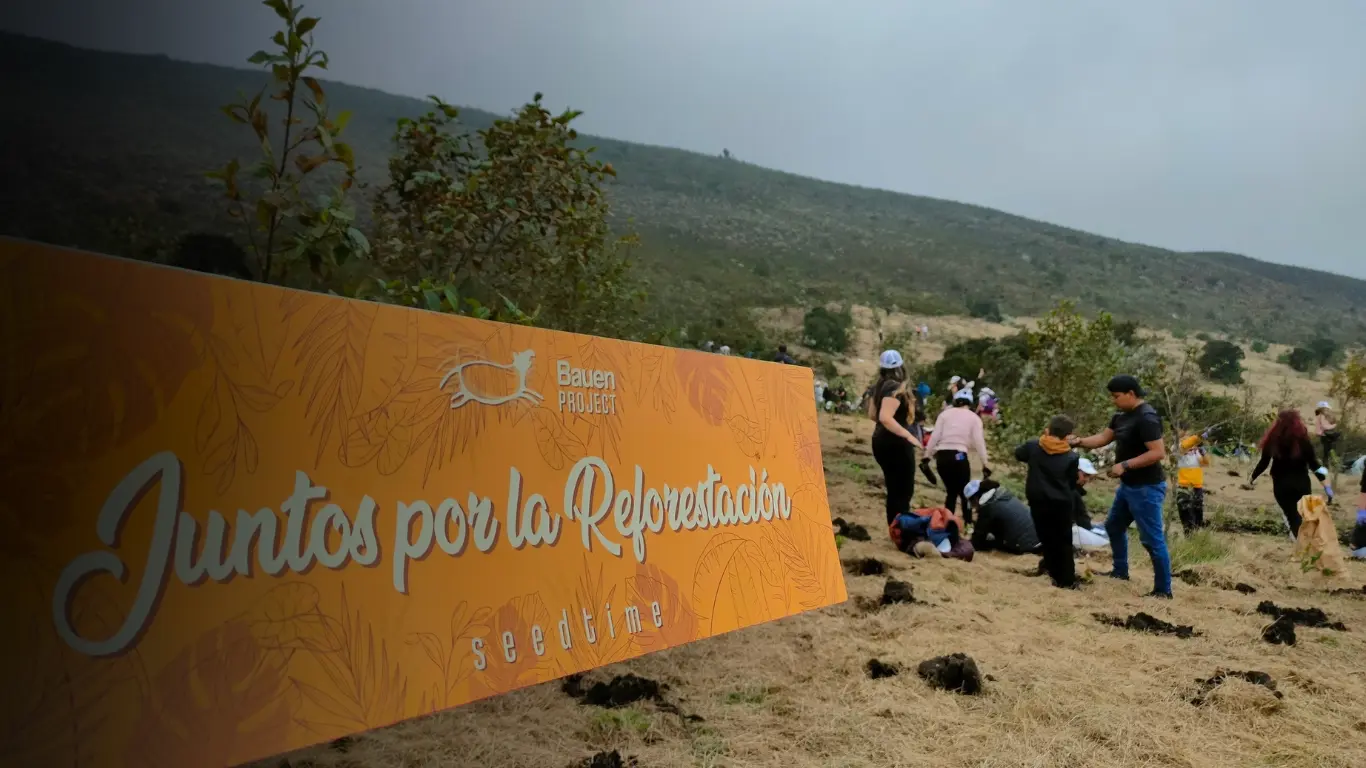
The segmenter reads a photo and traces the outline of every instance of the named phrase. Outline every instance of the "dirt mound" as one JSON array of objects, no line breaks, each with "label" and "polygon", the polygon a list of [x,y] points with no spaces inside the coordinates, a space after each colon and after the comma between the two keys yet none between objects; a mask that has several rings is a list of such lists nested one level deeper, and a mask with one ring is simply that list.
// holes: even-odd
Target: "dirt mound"
[{"label": "dirt mound", "polygon": [[1363,585],[1360,589],[1350,588],[1342,588],[1329,590],[1327,594],[1335,596],[1347,596],[1366,597],[1366,585]]},{"label": "dirt mound", "polygon": [[853,575],[864,576],[870,576],[883,575],[889,566],[884,562],[875,558],[858,558],[850,560],[843,561],[842,564],[847,572]]},{"label": "dirt mound", "polygon": [[896,580],[889,580],[885,583],[883,593],[880,602],[882,606],[900,603],[913,603],[917,602],[914,597],[913,588],[909,583]]},{"label": "dirt mound", "polygon": [[836,517],[832,522],[835,529],[835,534],[854,541],[870,541],[871,538],[867,530],[863,525],[854,523],[849,523],[841,517]]},{"label": "dirt mound", "polygon": [[885,663],[875,658],[869,660],[866,664],[866,668],[868,675],[871,679],[880,679],[897,676],[900,672],[900,668],[895,664]]},{"label": "dirt mound", "polygon": [[1254,594],[1257,592],[1256,588],[1244,583],[1240,582],[1233,585],[1232,590],[1246,595],[1249,594]]},{"label": "dirt mound", "polygon": [[1186,569],[1172,574],[1186,584],[1190,586],[1201,586],[1204,582],[1203,577],[1198,573],[1190,569]]},{"label": "dirt mound", "polygon": [[1266,643],[1294,646],[1297,641],[1294,622],[1284,617],[1280,617],[1263,629],[1262,638]]},{"label": "dirt mound", "polygon": [[600,752],[573,764],[570,768],[637,768],[638,763],[635,757],[623,757],[616,749],[609,752]]},{"label": "dirt mound", "polygon": [[608,683],[598,682],[585,690],[582,685],[582,675],[572,675],[566,678],[561,685],[561,690],[567,695],[578,700],[585,705],[607,708],[619,708],[644,700],[659,701],[664,687],[656,681],[629,673],[612,678]]},{"label": "dirt mound", "polygon": [[977,695],[982,691],[983,679],[978,667],[972,658],[962,653],[955,653],[950,655],[937,657],[921,662],[917,669],[917,674],[934,688],[969,695]]},{"label": "dirt mound", "polygon": [[1184,625],[1174,625],[1143,612],[1139,612],[1126,618],[1120,618],[1098,613],[1092,614],[1094,618],[1101,623],[1116,627],[1142,632],[1161,635],[1170,635],[1184,639],[1201,636],[1192,626]]},{"label": "dirt mound", "polygon": [[1274,680],[1269,674],[1258,671],[1231,671],[1219,670],[1210,678],[1196,680],[1200,687],[1195,696],[1190,699],[1190,703],[1197,706],[1206,704],[1210,693],[1220,686],[1228,679],[1239,679],[1254,685],[1262,686],[1272,693],[1277,700],[1284,696],[1278,691]]},{"label": "dirt mound", "polygon": [[1285,619],[1298,626],[1314,628],[1325,628],[1340,631],[1347,631],[1347,627],[1340,621],[1332,622],[1322,609],[1314,608],[1282,608],[1269,601],[1262,601],[1257,608],[1257,612],[1278,619]]}]

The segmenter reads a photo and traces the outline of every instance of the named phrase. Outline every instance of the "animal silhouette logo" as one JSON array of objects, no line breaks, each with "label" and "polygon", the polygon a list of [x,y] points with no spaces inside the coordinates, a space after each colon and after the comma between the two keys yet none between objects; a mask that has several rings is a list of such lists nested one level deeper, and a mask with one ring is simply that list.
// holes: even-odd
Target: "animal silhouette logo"
[{"label": "animal silhouette logo", "polygon": [[[534,350],[527,349],[513,354],[511,363],[504,364],[485,360],[470,360],[451,368],[440,381],[439,390],[444,391],[448,383],[454,381],[455,389],[451,397],[451,409],[459,408],[469,402],[476,402],[484,405],[495,406],[520,400],[528,401],[537,406],[544,397],[527,386],[527,376],[533,365],[535,354]],[[516,376],[516,386],[509,394],[495,395],[482,393],[471,388],[470,383],[465,380],[465,371],[472,368],[490,368],[513,372]]]}]

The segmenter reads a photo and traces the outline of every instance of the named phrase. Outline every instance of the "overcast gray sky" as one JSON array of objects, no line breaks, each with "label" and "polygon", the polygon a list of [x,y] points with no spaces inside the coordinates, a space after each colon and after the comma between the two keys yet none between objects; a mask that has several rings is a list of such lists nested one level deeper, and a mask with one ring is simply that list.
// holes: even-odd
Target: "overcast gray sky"
[{"label": "overcast gray sky", "polygon": [[[724,147],[751,162],[815,177],[975,203],[1120,238],[1185,250],[1223,250],[1366,277],[1366,44],[1366,0],[1154,0],[1132,3],[1093,0],[311,0],[307,11],[324,17],[316,33],[340,80],[410,95],[438,94],[454,102],[504,113],[541,90],[552,106],[582,108],[584,132],[716,154]],[[49,0],[43,3],[5,3],[0,15],[4,28],[87,46],[238,65],[273,30],[273,14],[251,0]]]}]

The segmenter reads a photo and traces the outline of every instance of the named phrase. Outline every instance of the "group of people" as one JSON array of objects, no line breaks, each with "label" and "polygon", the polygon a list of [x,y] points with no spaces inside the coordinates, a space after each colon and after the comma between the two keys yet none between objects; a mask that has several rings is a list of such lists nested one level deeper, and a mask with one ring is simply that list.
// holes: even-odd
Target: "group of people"
[{"label": "group of people", "polygon": [[[1072,548],[1084,534],[1090,540],[1108,541],[1114,565],[1109,577],[1129,579],[1127,528],[1135,524],[1154,567],[1153,597],[1172,597],[1170,558],[1163,527],[1162,510],[1167,488],[1162,462],[1167,457],[1161,421],[1155,409],[1144,400],[1144,390],[1134,376],[1120,375],[1107,385],[1117,411],[1107,428],[1094,436],[1076,437],[1074,421],[1064,415],[1054,416],[1041,436],[1018,447],[1013,456],[1027,467],[1026,498],[1029,528],[1022,507],[994,480],[982,422],[970,382],[951,381],[949,404],[939,415],[929,439],[922,443],[915,430],[915,399],[907,388],[907,376],[901,353],[887,349],[880,358],[880,371],[868,404],[868,414],[876,423],[872,440],[873,455],[882,470],[886,489],[886,516],[890,531],[900,543],[908,532],[935,530],[934,521],[911,512],[916,467],[932,459],[944,483],[946,498],[941,517],[942,541],[933,543],[943,554],[958,549],[965,529],[973,524],[973,513],[986,514],[972,534],[973,546],[962,548],[968,557],[976,547],[991,547],[1042,554],[1040,567],[1059,588],[1077,587]],[[1084,507],[1085,486],[1097,471],[1075,449],[1095,450],[1114,444],[1116,462],[1108,472],[1121,482],[1102,532],[1090,523]],[[970,457],[975,452],[981,459],[983,481],[973,481]]]},{"label": "group of people", "polygon": [[[942,555],[971,557],[972,552],[993,549],[1014,553],[1040,553],[1040,569],[1060,588],[1077,587],[1073,552],[1076,547],[1110,547],[1114,568],[1105,576],[1129,580],[1128,527],[1137,525],[1140,542],[1153,562],[1154,580],[1150,597],[1172,598],[1171,564],[1164,528],[1163,510],[1168,488],[1163,463],[1167,456],[1162,420],[1135,376],[1117,375],[1106,386],[1116,410],[1105,430],[1090,436],[1075,436],[1075,423],[1063,414],[1052,418],[1041,436],[1018,447],[1013,456],[1027,467],[1024,504],[992,478],[991,459],[987,451],[980,405],[975,406],[973,383],[954,377],[947,402],[927,440],[923,431],[924,385],[911,392],[901,354],[891,349],[881,355],[879,376],[871,389],[867,413],[876,423],[872,440],[873,454],[885,477],[887,523],[898,545],[925,537]],[[1319,461],[1308,429],[1296,409],[1282,410],[1259,442],[1261,457],[1246,487],[1251,488],[1264,473],[1272,476],[1273,494],[1293,540],[1301,528],[1299,502],[1313,491],[1311,479],[1317,477],[1330,501],[1333,497],[1326,467]],[[1204,526],[1204,470],[1209,464],[1208,432],[1181,435],[1177,445],[1177,504],[1183,529],[1189,533]],[[1086,486],[1099,472],[1078,450],[1095,451],[1112,446],[1115,459],[1107,473],[1120,481],[1103,527],[1092,524],[1085,505]],[[911,510],[917,464],[931,480],[930,461],[943,479],[946,496],[943,508],[930,515],[918,515]],[[1325,453],[1332,453],[1339,434],[1328,403],[1320,403],[1315,416],[1315,429]],[[1364,474],[1351,543],[1353,557],[1366,558],[1366,478]],[[971,453],[981,457],[982,480],[972,480]],[[959,545],[970,526],[970,546]]]}]

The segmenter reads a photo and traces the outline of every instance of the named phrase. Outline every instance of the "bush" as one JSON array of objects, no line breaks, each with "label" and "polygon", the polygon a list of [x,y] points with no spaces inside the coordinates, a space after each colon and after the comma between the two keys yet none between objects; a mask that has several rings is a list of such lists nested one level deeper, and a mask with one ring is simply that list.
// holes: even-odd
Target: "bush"
[{"label": "bush", "polygon": [[1113,328],[1113,334],[1116,341],[1126,346],[1136,346],[1139,342],[1137,335],[1139,325],[1135,320],[1116,323]]},{"label": "bush", "polygon": [[832,312],[823,307],[815,307],[806,313],[803,323],[804,335],[807,345],[814,349],[837,354],[845,352],[849,345],[848,331],[852,324],[852,318],[848,310]]},{"label": "bush", "polygon": [[994,300],[980,299],[969,303],[968,307],[969,313],[972,317],[998,323],[1003,321],[1003,316],[998,302]]},{"label": "bush", "polygon": [[1251,348],[1254,353],[1261,354],[1265,354],[1269,349],[1269,343],[1262,340],[1254,340],[1251,344]]},{"label": "bush", "polygon": [[1279,358],[1280,362],[1301,373],[1309,373],[1318,367],[1318,357],[1311,351],[1303,347],[1295,347],[1288,353],[1284,354]]},{"label": "bush", "polygon": [[978,382],[979,388],[983,385],[989,385],[1000,397],[1008,397],[1017,387],[1029,357],[1029,337],[1024,332],[1001,339],[987,337],[972,339],[954,345],[948,348],[940,360],[916,371],[916,379],[927,381],[934,387],[941,387],[955,374],[972,380],[979,370],[985,371],[984,381]]},{"label": "bush", "polygon": [[1331,339],[1319,337],[1315,339],[1308,344],[1306,349],[1313,359],[1315,366],[1321,368],[1335,365],[1340,362],[1344,356],[1343,351],[1339,344]]},{"label": "bush", "polygon": [[1224,340],[1213,340],[1206,343],[1199,360],[1199,365],[1202,372],[1214,382],[1232,385],[1241,384],[1243,371],[1241,362],[1244,358],[1244,353],[1240,346]]},{"label": "bush", "polygon": [[1208,333],[1204,332],[1199,332],[1195,334],[1195,338],[1200,341],[1208,343],[1213,339]]}]

